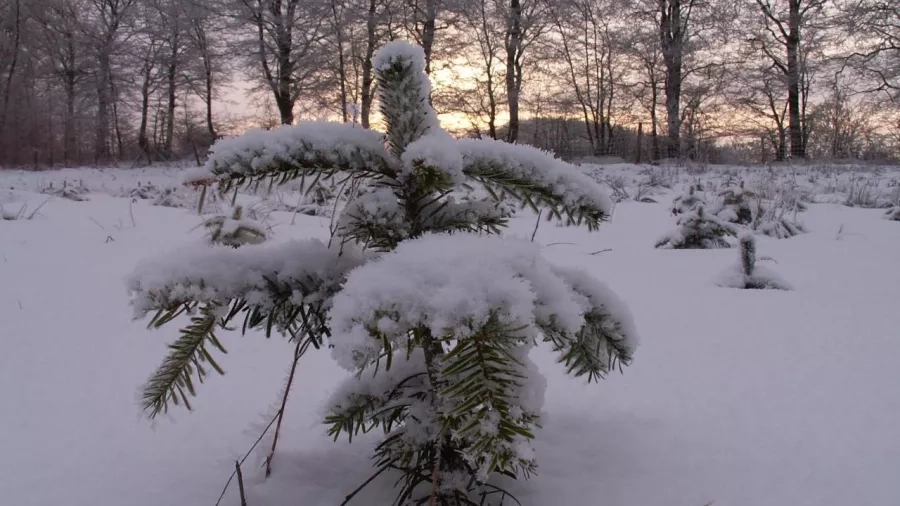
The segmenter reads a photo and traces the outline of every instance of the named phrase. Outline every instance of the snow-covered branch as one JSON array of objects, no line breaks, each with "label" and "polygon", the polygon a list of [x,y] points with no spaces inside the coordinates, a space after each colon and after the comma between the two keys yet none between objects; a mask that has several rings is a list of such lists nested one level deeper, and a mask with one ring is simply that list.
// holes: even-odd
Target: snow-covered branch
[{"label": "snow-covered branch", "polygon": [[600,222],[609,219],[613,209],[613,204],[605,190],[595,181],[572,165],[554,157],[547,152],[528,146],[516,145],[488,139],[462,139],[456,142],[464,161],[463,172],[485,186],[490,192],[503,193],[534,207],[548,207],[557,218],[565,217],[571,223],[585,223],[590,230],[596,228]]},{"label": "snow-covered branch", "polygon": [[348,246],[341,251],[329,247],[320,240],[302,240],[273,245],[248,246],[238,249],[202,246],[177,251],[160,258],[142,262],[128,278],[127,283],[136,317],[141,317],[152,311],[168,309],[186,303],[212,303],[227,307],[235,299],[243,300],[254,307],[271,308],[286,301],[301,304],[326,302],[340,287],[348,271],[361,264],[371,256]]},{"label": "snow-covered branch", "polygon": [[327,122],[304,122],[294,126],[286,125],[270,130],[251,129],[239,137],[222,139],[213,146],[204,168],[216,180],[228,183],[274,177],[282,181],[304,177],[316,180],[343,172],[351,176],[382,177],[394,177],[399,162],[385,150],[383,134],[346,124]]}]

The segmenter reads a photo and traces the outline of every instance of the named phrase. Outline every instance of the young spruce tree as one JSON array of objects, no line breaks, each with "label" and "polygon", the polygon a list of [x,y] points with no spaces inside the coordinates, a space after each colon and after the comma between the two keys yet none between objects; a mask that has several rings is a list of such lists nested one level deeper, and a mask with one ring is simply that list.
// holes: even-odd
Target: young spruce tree
[{"label": "young spruce tree", "polygon": [[655,244],[655,248],[674,249],[705,249],[730,248],[731,244],[724,238],[729,236],[733,237],[737,235],[738,229],[735,225],[721,220],[715,216],[707,212],[701,203],[691,210],[681,215],[676,222],[677,228],[663,235]]},{"label": "young spruce tree", "polygon": [[[783,279],[779,275],[763,266],[757,266],[756,240],[752,233],[744,232],[739,236],[740,259],[739,263],[724,271],[718,275],[715,281],[716,285],[727,288],[793,290],[792,286]],[[764,256],[761,260],[771,259]]]},{"label": "young spruce tree", "polygon": [[133,305],[138,315],[156,312],[150,324],[157,327],[188,311],[190,321],[144,389],[144,407],[151,417],[189,399],[209,368],[222,372],[210,349],[223,347],[216,334],[241,315],[243,330],[279,331],[297,343],[301,351],[328,343],[337,362],[354,373],[331,399],[326,422],[335,438],[381,429],[385,436],[374,453],[378,468],[400,472],[398,504],[480,505],[493,474],[528,477],[537,467],[530,443],[539,427],[544,383],[527,353],[539,342],[548,343],[570,373],[594,381],[631,360],[636,338],[628,310],[606,286],[582,272],[549,264],[531,242],[498,237],[512,211],[502,201],[511,199],[569,224],[583,224],[592,230],[609,217],[613,205],[600,186],[572,166],[536,149],[487,140],[455,140],[441,129],[428,99],[430,91],[422,49],[404,42],[390,42],[373,59],[385,135],[344,124],[304,123],[217,142],[206,165],[210,178],[226,190],[267,180],[300,180],[311,190],[324,178],[341,174],[365,183],[365,189],[343,209],[332,244],[309,240],[235,248],[211,248],[142,264],[129,280]]}]

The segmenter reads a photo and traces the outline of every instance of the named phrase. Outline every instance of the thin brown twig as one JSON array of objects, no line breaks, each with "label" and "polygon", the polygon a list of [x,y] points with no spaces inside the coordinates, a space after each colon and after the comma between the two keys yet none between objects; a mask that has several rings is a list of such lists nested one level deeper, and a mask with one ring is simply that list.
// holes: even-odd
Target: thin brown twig
[{"label": "thin brown twig", "polygon": [[[440,467],[441,452],[439,447],[436,457],[432,475],[432,487],[429,502],[429,506],[436,506],[437,502],[438,490],[438,483]],[[438,445],[442,444],[439,441]]]},{"label": "thin brown twig", "polygon": [[284,393],[282,399],[281,406],[276,416],[277,420],[271,449],[266,459],[266,468],[265,475],[268,479],[271,473],[271,466],[277,445],[281,425],[286,404],[295,373],[297,364],[301,355],[300,350],[302,340],[298,339],[294,354],[294,358],[291,367],[286,383]]},{"label": "thin brown twig", "polygon": [[539,226],[542,215],[543,209],[541,209],[538,214],[537,217],[531,238],[531,242],[534,242]]},{"label": "thin brown twig", "polygon": [[241,506],[247,506],[243,478],[239,460],[235,460],[235,472],[237,476],[238,480],[240,498],[241,502]]},{"label": "thin brown twig", "polygon": [[[255,448],[263,439],[277,419],[277,413],[268,424],[251,447],[240,460],[239,462],[242,463],[246,460]],[[231,475],[225,484],[215,505],[215,506],[219,506],[219,505],[227,490],[232,480],[237,475],[236,471],[233,471]]]},{"label": "thin brown twig", "polygon": [[387,463],[380,468],[364,482],[345,497],[345,500],[339,506],[345,506],[362,490],[370,483],[381,474],[392,466],[392,462]]}]

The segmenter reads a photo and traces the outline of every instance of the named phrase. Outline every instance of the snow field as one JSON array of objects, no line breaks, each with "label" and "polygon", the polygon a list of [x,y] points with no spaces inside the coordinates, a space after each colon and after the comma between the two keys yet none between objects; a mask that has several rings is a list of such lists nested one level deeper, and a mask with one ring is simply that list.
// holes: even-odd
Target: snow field
[{"label": "snow field", "polygon": [[[653,241],[675,226],[666,209],[680,187],[655,196],[659,204],[620,201],[611,221],[594,233],[542,222],[535,237],[546,259],[557,265],[585,269],[604,282],[629,306],[642,341],[631,366],[596,385],[568,377],[549,351],[538,347],[531,356],[547,380],[542,431],[535,440],[539,474],[530,481],[507,484],[523,505],[602,506],[672,505],[797,506],[891,505],[900,503],[900,376],[895,365],[900,357],[900,225],[880,218],[884,211],[816,203],[800,216],[809,232],[787,240],[757,237],[757,254],[779,262],[765,264],[792,284],[794,291],[722,289],[713,285],[714,276],[737,261],[738,249],[673,251],[653,249]],[[33,220],[0,221],[0,440],[0,497],[15,505],[213,505],[233,467],[262,431],[290,363],[292,346],[281,339],[235,333],[220,336],[229,353],[218,361],[228,372],[201,385],[191,413],[177,408],[150,424],[137,408],[137,390],[165,355],[165,344],[175,338],[175,325],[152,332],[132,320],[124,280],[141,261],[202,241],[201,217],[187,209],[171,209],[104,195],[148,178],[170,185],[176,170],[127,172],[0,173],[0,202],[5,206],[26,203],[33,209],[47,198],[34,192],[47,180],[78,179],[94,190],[86,203],[52,198]],[[368,456],[376,437],[332,444],[321,421],[328,400],[346,374],[325,350],[312,351],[301,361],[288,406],[272,476],[264,481],[258,454],[245,463],[249,505],[336,506],[374,471]],[[276,241],[328,237],[328,220],[275,211],[270,217]],[[379,506],[392,501],[392,479],[382,476],[357,497],[355,504]],[[534,226],[534,215],[516,217],[508,233],[528,241]],[[238,504],[237,489],[228,488],[223,504]]]}]

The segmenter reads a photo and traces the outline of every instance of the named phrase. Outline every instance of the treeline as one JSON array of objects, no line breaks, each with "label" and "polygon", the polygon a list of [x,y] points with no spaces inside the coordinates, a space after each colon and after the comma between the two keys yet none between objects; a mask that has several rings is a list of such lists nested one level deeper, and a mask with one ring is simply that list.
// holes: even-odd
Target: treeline
[{"label": "treeline", "polygon": [[[215,138],[253,125],[269,127],[303,118],[328,118],[377,127],[370,56],[385,41],[402,37],[422,44],[435,82],[434,103],[448,125],[462,133],[535,143],[566,156],[620,156],[627,159],[657,160],[667,158],[776,160],[817,158],[891,160],[900,156],[900,96],[900,0],[631,0],[0,0],[0,165],[36,166],[149,162],[201,156]],[[253,86],[237,105],[223,100],[236,83]]]}]

